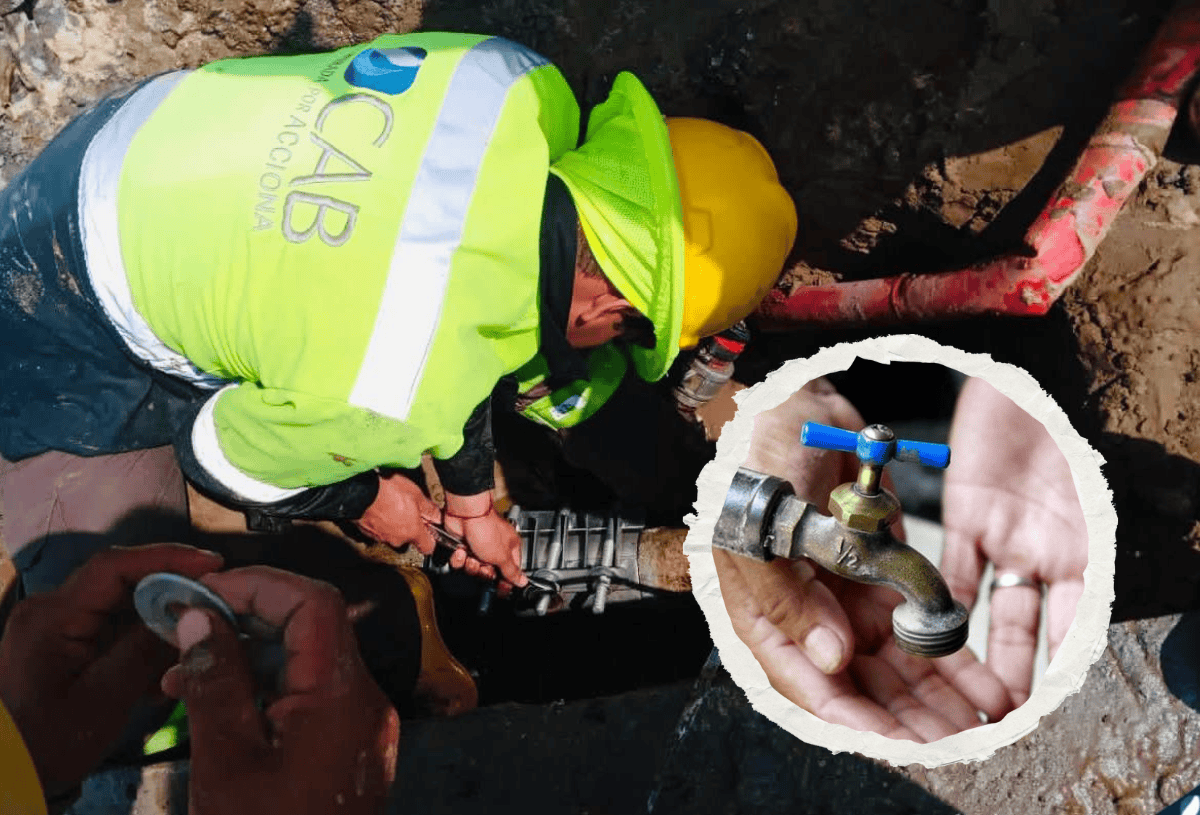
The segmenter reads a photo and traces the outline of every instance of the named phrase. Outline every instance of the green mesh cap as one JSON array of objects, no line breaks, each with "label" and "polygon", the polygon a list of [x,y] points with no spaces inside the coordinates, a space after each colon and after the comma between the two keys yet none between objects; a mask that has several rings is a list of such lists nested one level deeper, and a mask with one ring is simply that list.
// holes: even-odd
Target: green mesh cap
[{"label": "green mesh cap", "polygon": [[680,194],[666,123],[651,95],[634,75],[623,72],[616,77],[608,98],[591,112],[584,144],[560,157],[550,169],[562,179],[571,193],[588,243],[602,270],[623,297],[654,324],[657,345],[652,349],[629,347],[638,374],[648,382],[663,378],[678,352],[682,318],[684,239]]}]

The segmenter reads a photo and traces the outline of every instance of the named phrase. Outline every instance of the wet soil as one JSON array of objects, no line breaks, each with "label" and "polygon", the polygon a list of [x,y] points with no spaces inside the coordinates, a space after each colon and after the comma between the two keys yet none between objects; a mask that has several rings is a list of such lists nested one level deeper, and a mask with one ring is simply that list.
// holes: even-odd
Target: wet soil
[{"label": "wet soil", "polygon": [[[0,184],[10,180],[71,116],[102,94],[136,78],[229,55],[323,49],[417,27],[492,32],[527,43],[559,64],[584,104],[598,102],[618,70],[636,71],[669,114],[709,116],[751,131],[767,145],[800,209],[801,233],[782,286],[951,268],[1013,249],[1102,116],[1110,98],[1170,5],[1162,0],[671,0],[595,3],[578,0],[143,0],[0,0]],[[1116,620],[1144,619],[1200,605],[1200,297],[1200,167],[1164,160],[1148,177],[1080,278],[1047,318],[902,328],[1027,367],[1060,403],[1104,458],[1120,517]],[[1063,811],[1151,812],[1200,781],[1200,769],[1178,757],[1123,764],[1138,738],[1107,728],[1093,745],[1094,724],[1076,707],[1073,736],[1083,747],[1045,803]],[[751,383],[784,359],[867,331],[811,331],[758,337],[739,376]],[[970,774],[914,778],[967,811],[1007,811],[1002,799],[970,792]],[[1194,753],[1195,734],[1165,707],[1148,702],[1126,720],[1177,734]],[[686,508],[689,465],[653,474],[662,502]],[[987,765],[999,773],[1050,772],[1016,749]],[[1159,646],[1131,628],[1114,628],[1118,648],[1151,655]],[[1120,657],[1137,671],[1158,672],[1157,661]],[[1073,780],[1088,767],[1109,767],[1090,781]],[[1038,811],[1038,799],[1023,798],[1019,811]],[[702,445],[687,460],[703,460]]]}]

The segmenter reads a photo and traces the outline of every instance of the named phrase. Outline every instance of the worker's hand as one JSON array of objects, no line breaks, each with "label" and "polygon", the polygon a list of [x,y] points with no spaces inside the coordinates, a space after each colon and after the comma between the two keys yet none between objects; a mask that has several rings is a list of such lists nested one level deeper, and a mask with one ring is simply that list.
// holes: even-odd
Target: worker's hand
[{"label": "worker's hand", "polygon": [[[447,530],[465,540],[474,556],[484,564],[480,570],[467,569],[489,578],[495,576],[495,569],[499,570],[504,580],[519,588],[529,582],[521,568],[521,537],[515,528],[495,510],[491,492],[487,492],[469,496],[464,496],[446,493],[445,523]],[[453,558],[450,565],[455,565]]]},{"label": "worker's hand", "polygon": [[167,571],[195,578],[219,568],[223,560],[216,554],[180,545],[166,544],[129,548],[114,548],[94,555],[56,590],[31,597],[15,605],[0,642],[0,699],[9,710],[27,745],[47,797],[53,798],[72,790],[115,747],[135,703],[144,697],[159,697],[158,684],[163,672],[174,660],[174,650],[143,626],[133,607],[132,590],[140,579],[154,572]]},{"label": "worker's hand", "polygon": [[208,576],[202,581],[225,599],[236,613],[253,615],[282,630],[288,660],[280,692],[267,698],[261,713],[255,704],[255,690],[246,658],[234,631],[217,614],[192,608],[182,616],[177,629],[182,654],[180,664],[163,676],[163,690],[187,703],[191,743],[189,811],[192,815],[243,813],[255,815],[382,814],[394,776],[399,734],[399,717],[364,668],[340,593],[328,584],[266,567],[250,567]]},{"label": "worker's hand", "polygon": [[[954,596],[970,609],[977,599],[984,567],[990,560],[997,574],[1011,573],[1047,586],[1047,632],[1049,652],[1052,659],[1072,622],[1082,590],[1089,545],[1084,516],[1066,459],[1042,424],[983,380],[971,378],[964,386],[957,405],[950,440],[954,456],[946,475],[942,520],[947,534],[941,569]],[[996,589],[991,597],[989,642],[986,662],[1006,684],[1015,705],[1021,705],[1030,695],[1041,608],[1041,587],[1018,585]]]},{"label": "worker's hand", "polygon": [[[868,586],[839,578],[804,559],[793,562],[777,559],[765,564],[714,549],[714,558],[724,600],[735,630],[761,664],[772,686],[789,700],[829,722],[915,741],[932,741],[979,724],[978,711],[994,721],[1009,712],[1008,696],[999,680],[966,651],[936,661],[914,657],[898,651],[891,633],[891,613],[902,597],[889,588]],[[854,456],[799,445],[800,430],[806,420],[858,430],[864,425],[857,411],[824,380],[815,380],[775,409],[757,415],[746,467],[788,479],[800,498],[825,508],[832,488],[857,476],[858,462]]]},{"label": "worker's hand", "polygon": [[398,548],[411,543],[423,554],[431,555],[435,548],[435,541],[427,524],[441,522],[441,511],[425,494],[419,485],[410,479],[397,473],[380,477],[379,488],[376,498],[356,524],[361,531],[373,539]]},{"label": "worker's hand", "polygon": [[[739,604],[737,620],[751,609],[769,610],[773,628],[783,627],[779,632],[824,673],[837,673],[847,665],[854,651],[854,634],[847,616],[827,585],[817,578],[818,570],[807,561],[797,570],[782,570],[783,564],[764,564],[742,557],[716,557],[722,588],[735,573],[742,578],[733,584],[747,593]],[[824,508],[834,487],[857,476],[856,459],[848,454],[800,445],[800,430],[807,420],[857,430],[863,426],[860,415],[824,378],[810,382],[782,404],[755,417],[750,450],[745,467],[790,481],[798,497]]]},{"label": "worker's hand", "polygon": [[[778,559],[764,565],[715,549],[714,553],[722,594],[735,630],[763,668],[772,686],[784,697],[830,723],[917,742],[930,742],[982,724],[978,714],[983,712],[989,721],[997,721],[1012,710],[1008,694],[998,678],[967,649],[935,661],[906,654],[897,649],[891,629],[891,614],[901,597],[889,588],[859,584],[833,575],[802,559],[794,562]],[[811,642],[814,620],[830,612],[820,604],[828,597],[849,617],[855,651],[822,650],[823,642]],[[762,605],[763,594],[773,595],[774,604]],[[823,670],[837,664],[835,671]]]}]

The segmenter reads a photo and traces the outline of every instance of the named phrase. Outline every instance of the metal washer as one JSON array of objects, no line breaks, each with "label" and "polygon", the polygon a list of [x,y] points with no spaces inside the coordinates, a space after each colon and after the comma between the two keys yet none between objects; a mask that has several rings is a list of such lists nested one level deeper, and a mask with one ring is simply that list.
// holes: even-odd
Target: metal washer
[{"label": "metal washer", "polygon": [[233,611],[221,597],[203,584],[180,575],[169,573],[154,573],[143,578],[134,590],[134,603],[137,611],[147,626],[165,641],[177,647],[176,629],[181,613],[176,608],[206,608],[220,614],[235,630],[239,630],[237,619]]}]

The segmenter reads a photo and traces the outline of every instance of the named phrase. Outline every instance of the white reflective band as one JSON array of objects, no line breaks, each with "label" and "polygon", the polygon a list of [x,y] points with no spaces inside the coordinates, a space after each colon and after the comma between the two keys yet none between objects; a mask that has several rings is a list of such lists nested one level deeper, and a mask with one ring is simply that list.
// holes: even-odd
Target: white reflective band
[{"label": "white reflective band", "polygon": [[205,402],[196,418],[192,429],[191,440],[194,457],[207,473],[242,500],[255,503],[275,503],[303,492],[305,488],[283,488],[262,482],[246,474],[229,461],[220,447],[214,417],[216,402],[227,390],[241,386],[232,384],[224,387]]},{"label": "white reflective band", "polygon": [[452,259],[460,243],[479,171],[510,88],[527,72],[549,63],[544,57],[501,37],[480,42],[465,54],[454,72],[414,182],[390,263],[389,271],[370,342],[349,398],[349,403],[401,421],[409,415],[435,336],[446,293]]},{"label": "white reflective band", "polygon": [[206,387],[218,387],[222,380],[200,371],[187,359],[164,344],[155,334],[134,305],[120,248],[117,197],[124,158],[137,132],[158,106],[189,72],[177,71],[154,79],[134,92],[94,136],[84,155],[79,185],[78,208],[87,273],[104,311],[130,350],[157,369]]}]

